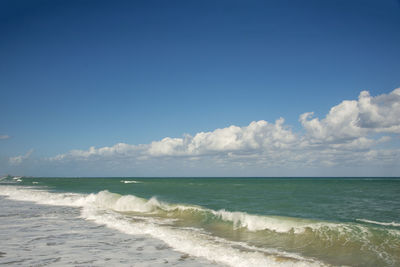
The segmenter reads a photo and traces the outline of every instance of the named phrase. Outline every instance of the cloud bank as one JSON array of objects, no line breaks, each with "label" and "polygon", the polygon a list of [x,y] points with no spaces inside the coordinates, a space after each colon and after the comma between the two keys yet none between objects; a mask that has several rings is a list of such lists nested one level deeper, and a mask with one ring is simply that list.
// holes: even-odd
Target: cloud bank
[{"label": "cloud bank", "polygon": [[[240,165],[245,166],[249,165],[266,167],[307,167],[320,166],[380,164],[400,164],[400,150],[389,145],[393,138],[397,138],[400,133],[400,88],[389,93],[373,97],[366,91],[361,92],[357,100],[346,100],[331,108],[328,114],[323,118],[313,118],[314,112],[307,112],[300,115],[299,120],[303,128],[300,132],[294,132],[281,117],[272,123],[263,120],[251,122],[249,125],[240,127],[234,125],[209,132],[199,132],[193,136],[188,135],[178,138],[167,137],[161,140],[145,144],[136,145],[120,143],[110,147],[103,147],[99,148],[91,147],[87,150],[75,150],[46,159],[51,162],[93,162],[97,161],[135,163],[160,159],[176,159],[180,161],[200,161],[206,159],[211,160],[216,164]],[[13,162],[19,162],[31,154],[13,158]]]},{"label": "cloud bank", "polygon": [[7,135],[0,135],[0,140],[10,139],[9,138],[11,137]]}]

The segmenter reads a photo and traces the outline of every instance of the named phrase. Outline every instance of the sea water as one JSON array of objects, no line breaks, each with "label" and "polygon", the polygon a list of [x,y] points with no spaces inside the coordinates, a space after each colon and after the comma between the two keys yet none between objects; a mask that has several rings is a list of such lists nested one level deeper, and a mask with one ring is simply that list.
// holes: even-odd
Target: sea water
[{"label": "sea water", "polygon": [[[0,213],[2,242],[0,246],[0,263],[12,262],[24,257],[29,259],[28,265],[47,258],[53,264],[74,264],[69,256],[76,245],[86,241],[103,257],[94,257],[90,250],[81,250],[82,260],[90,265],[107,265],[107,258],[113,264],[140,266],[168,265],[199,266],[209,265],[234,266],[400,266],[400,179],[392,178],[49,178],[7,177],[0,181],[1,207],[8,211],[3,217]],[[8,243],[15,239],[25,242],[37,240],[45,252],[48,246],[42,244],[61,242],[56,256],[39,258],[38,253],[20,252],[17,257]],[[61,241],[44,238],[41,244],[42,232],[28,231],[30,223],[40,225],[43,231],[48,229],[62,236]],[[12,216],[22,223],[27,235],[18,239],[19,228],[12,224]],[[48,223],[48,217],[40,215],[49,213],[57,216],[58,221],[73,220],[68,223]],[[73,226],[85,238],[80,241],[77,235],[68,236]],[[102,242],[112,245],[105,249]],[[8,226],[18,231],[7,231]],[[137,247],[143,248],[138,255]],[[115,240],[130,240],[121,243]]]}]

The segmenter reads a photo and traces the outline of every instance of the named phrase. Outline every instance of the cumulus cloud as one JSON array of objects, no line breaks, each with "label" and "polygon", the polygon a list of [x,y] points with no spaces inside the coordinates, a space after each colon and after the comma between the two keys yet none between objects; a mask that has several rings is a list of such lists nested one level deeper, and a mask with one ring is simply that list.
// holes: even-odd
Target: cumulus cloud
[{"label": "cumulus cloud", "polygon": [[0,135],[0,140],[9,139],[10,137],[11,136],[5,135]]},{"label": "cumulus cloud", "polygon": [[22,163],[22,162],[26,160],[30,157],[34,150],[32,149],[30,150],[26,153],[23,155],[16,156],[14,157],[10,157],[9,159],[9,163],[12,165],[18,165]]},{"label": "cumulus cloud", "polygon": [[364,135],[364,130],[358,126],[358,116],[357,101],[343,101],[342,103],[332,108],[329,113],[324,119],[320,120],[317,118],[312,118],[314,112],[309,112],[305,113],[300,116],[300,121],[307,133],[310,140],[314,141],[331,142],[353,139]]},{"label": "cumulus cloud", "polygon": [[338,105],[332,107],[327,115],[324,119],[312,118],[314,112],[308,112],[301,115],[299,120],[306,131],[310,142],[318,142],[341,143],[351,142],[355,139],[367,136],[372,133],[400,133],[400,87],[388,94],[383,94],[376,97],[371,97],[368,91],[362,91],[359,96],[358,100],[344,101]]},{"label": "cumulus cloud", "polygon": [[165,138],[160,141],[152,142],[148,149],[148,153],[153,156],[194,155],[205,155],[219,153],[237,152],[258,151],[268,149],[272,149],[288,147],[297,139],[294,133],[284,125],[284,119],[280,118],[274,123],[269,123],[263,120],[251,122],[248,126],[240,127],[234,125],[224,128],[215,130],[211,132],[203,132],[197,133],[194,137],[187,135],[183,138]]},{"label": "cumulus cloud", "polygon": [[263,120],[251,122],[248,126],[240,127],[233,125],[225,128],[217,129],[211,132],[202,132],[198,133],[194,136],[186,135],[181,138],[173,138],[167,137],[159,141],[155,141],[149,144],[135,145],[131,145],[123,143],[119,143],[113,146],[99,148],[91,147],[87,150],[73,150],[65,154],[61,154],[51,158],[52,161],[59,160],[73,159],[86,160],[100,158],[131,157],[142,159],[146,159],[150,157],[181,156],[201,156],[233,152],[244,153],[278,149],[288,147],[297,140],[295,134],[286,126],[284,126],[284,120],[281,118],[274,123],[269,123]]},{"label": "cumulus cloud", "polygon": [[[87,161],[106,160],[110,161],[129,160],[136,162],[150,159],[173,158],[183,160],[197,161],[205,158],[211,159],[217,164],[237,163],[241,165],[278,166],[292,166],[296,167],[313,166],[333,166],[339,164],[357,164],[361,162],[366,163],[378,160],[385,162],[398,162],[399,151],[395,149],[389,150],[377,149],[378,145],[390,141],[391,137],[383,134],[400,134],[400,88],[389,93],[373,97],[366,91],[361,92],[357,100],[346,100],[331,108],[327,115],[323,119],[313,118],[313,112],[307,112],[300,115],[299,120],[305,131],[295,132],[281,118],[272,123],[263,120],[251,122],[249,125],[240,127],[234,125],[208,132],[200,132],[194,135],[185,135],[179,138],[168,137],[148,144],[134,145],[119,143],[113,146],[97,148],[91,147],[87,150],[74,150],[48,159],[51,161]],[[13,161],[18,162],[22,161],[24,156],[15,157]]]},{"label": "cumulus cloud", "polygon": [[383,94],[379,96],[375,97],[371,97],[368,91],[364,91],[360,93],[358,104],[359,112],[359,120],[358,125],[362,128],[372,130],[378,132],[387,132],[400,133],[400,87],[389,94]]}]

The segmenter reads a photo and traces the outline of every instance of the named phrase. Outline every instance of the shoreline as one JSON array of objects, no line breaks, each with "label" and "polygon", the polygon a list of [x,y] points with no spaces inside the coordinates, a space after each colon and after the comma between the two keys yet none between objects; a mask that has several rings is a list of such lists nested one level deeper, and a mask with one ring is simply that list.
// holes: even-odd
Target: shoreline
[{"label": "shoreline", "polygon": [[53,206],[38,204],[30,202],[12,200],[0,195],[0,215],[2,223],[0,227],[0,264],[11,265],[40,266],[48,265],[57,266],[152,266],[189,266],[193,267],[208,266],[218,266],[218,264],[204,259],[191,256],[174,250],[162,241],[145,235],[129,235],[96,223],[80,218],[80,209],[73,207]]}]

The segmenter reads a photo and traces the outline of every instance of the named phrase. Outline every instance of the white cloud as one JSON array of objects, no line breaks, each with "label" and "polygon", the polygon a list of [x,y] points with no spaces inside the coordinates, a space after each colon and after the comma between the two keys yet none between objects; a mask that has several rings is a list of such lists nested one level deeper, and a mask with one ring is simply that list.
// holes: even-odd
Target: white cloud
[{"label": "white cloud", "polygon": [[383,94],[379,96],[375,97],[371,97],[368,91],[364,91],[360,93],[358,104],[359,110],[359,126],[366,129],[370,129],[379,132],[387,132],[400,133],[400,87],[389,94]]},{"label": "white cloud", "polygon": [[226,128],[218,129],[211,132],[203,132],[197,133],[194,137],[187,135],[183,138],[165,138],[160,141],[152,142],[147,152],[152,156],[179,155],[205,155],[219,153],[258,151],[266,149],[273,149],[286,147],[296,141],[296,136],[287,127],[283,125],[285,119],[281,118],[272,124],[262,120],[251,122],[248,126],[240,127],[232,125]]},{"label": "white cloud", "polygon": [[371,97],[368,91],[362,91],[359,96],[358,100],[348,101],[344,101],[338,105],[331,108],[328,114],[324,119],[312,118],[313,113],[309,112],[302,114],[299,119],[307,133],[308,137],[311,142],[321,142],[340,143],[351,142],[355,139],[367,136],[368,134],[380,132],[387,133],[400,133],[400,88],[393,90],[390,94],[385,94],[375,97]]},{"label": "white cloud", "polygon": [[22,163],[22,162],[26,160],[30,157],[34,150],[32,149],[30,150],[26,153],[23,155],[18,156],[14,157],[10,157],[9,159],[9,163],[12,165],[18,165]]},{"label": "white cloud", "polygon": [[[233,163],[239,166],[260,166],[264,167],[279,166],[298,168],[314,166],[327,166],[359,164],[369,164],[375,161],[395,164],[399,163],[399,151],[395,149],[389,150],[377,149],[378,145],[391,140],[391,136],[382,136],[382,133],[396,134],[400,132],[400,89],[396,89],[391,93],[373,97],[366,91],[360,93],[358,100],[346,100],[331,108],[328,114],[322,119],[312,118],[313,112],[301,114],[299,120],[305,131],[296,133],[288,126],[283,123],[285,119],[281,118],[272,123],[263,120],[251,122],[249,125],[240,127],[234,125],[208,132],[199,132],[193,136],[185,135],[180,138],[167,137],[149,144],[134,145],[119,143],[113,146],[97,148],[91,147],[87,150],[73,150],[67,153],[58,155],[49,159],[51,161],[90,161],[105,160],[109,162],[137,162],[149,160],[176,159],[181,163],[185,160],[191,164],[205,160],[211,160],[215,165],[228,166]],[[23,161],[19,157],[15,157],[14,162]]]},{"label": "white cloud", "polygon": [[11,136],[5,135],[0,135],[0,140],[9,139],[10,137]]},{"label": "white cloud", "polygon": [[95,158],[95,159],[102,158],[128,157],[137,155],[137,150],[139,152],[140,146],[131,145],[123,143],[118,143],[111,147],[105,147],[99,148],[91,147],[87,150],[72,150],[65,154],[60,154],[54,157],[49,158],[50,161],[73,160],[87,160]]},{"label": "white cloud", "polygon": [[61,154],[48,159],[52,161],[69,160],[86,160],[102,158],[126,158],[147,159],[151,157],[159,157],[182,156],[194,158],[195,157],[209,155],[232,155],[232,153],[240,154],[259,153],[268,150],[275,150],[289,148],[299,140],[294,133],[286,126],[284,126],[284,120],[281,118],[274,123],[269,123],[263,120],[251,122],[248,126],[240,127],[234,125],[225,128],[217,129],[211,132],[199,132],[195,136],[185,135],[181,138],[173,138],[167,137],[159,141],[155,141],[149,144],[135,145],[131,145],[123,143],[119,143],[111,147],[105,147],[99,148],[91,147],[87,150],[72,150],[65,154]]},{"label": "white cloud", "polygon": [[364,135],[365,131],[358,126],[358,114],[357,101],[343,101],[342,103],[332,108],[329,113],[324,119],[320,120],[317,118],[312,118],[313,113],[309,112],[305,113],[300,116],[300,121],[312,141],[317,142],[333,142],[353,139]]}]

